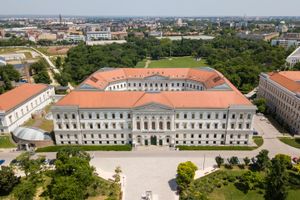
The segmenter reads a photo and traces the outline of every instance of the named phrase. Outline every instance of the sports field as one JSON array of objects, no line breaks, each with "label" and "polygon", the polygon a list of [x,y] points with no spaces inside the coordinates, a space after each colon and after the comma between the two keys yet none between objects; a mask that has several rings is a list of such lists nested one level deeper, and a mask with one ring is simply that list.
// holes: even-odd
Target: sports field
[{"label": "sports field", "polygon": [[166,58],[158,60],[150,60],[149,59],[148,64],[145,60],[142,61],[138,63],[136,67],[139,68],[181,68],[185,68],[200,67],[207,66],[205,59],[197,60],[195,58],[188,56],[185,57],[178,57]]}]

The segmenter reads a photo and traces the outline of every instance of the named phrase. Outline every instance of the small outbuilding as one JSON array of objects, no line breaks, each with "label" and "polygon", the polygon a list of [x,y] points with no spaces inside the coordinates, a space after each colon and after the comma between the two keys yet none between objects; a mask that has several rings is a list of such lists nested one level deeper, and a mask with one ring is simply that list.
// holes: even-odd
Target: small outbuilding
[{"label": "small outbuilding", "polygon": [[18,145],[18,149],[23,150],[30,150],[36,147],[41,147],[53,145],[53,141],[51,136],[50,133],[44,131],[40,129],[29,127],[17,127],[12,133],[13,138]]}]

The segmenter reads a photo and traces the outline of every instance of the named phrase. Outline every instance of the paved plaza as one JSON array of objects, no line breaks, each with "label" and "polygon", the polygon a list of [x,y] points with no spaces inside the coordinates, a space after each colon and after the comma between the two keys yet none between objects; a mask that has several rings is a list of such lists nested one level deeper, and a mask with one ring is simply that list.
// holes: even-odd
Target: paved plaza
[{"label": "paved plaza", "polygon": [[[160,148],[153,146],[146,148],[142,148],[136,149],[130,152],[91,152],[92,158],[91,164],[105,172],[112,173],[117,166],[120,166],[124,174],[125,194],[125,200],[140,200],[142,194],[143,194],[148,190],[152,191],[157,200],[170,200],[177,199],[175,178],[177,165],[181,162],[188,161],[194,162],[198,167],[201,170],[213,167],[215,164],[215,157],[219,155],[226,157],[236,156],[242,158],[247,156],[250,157],[256,156],[261,149],[268,149],[271,156],[281,153],[293,156],[300,156],[300,150],[289,146],[281,142],[276,138],[282,134],[276,128],[264,118],[260,116],[255,116],[254,123],[254,127],[264,139],[264,144],[258,149],[251,151],[178,151],[170,150],[167,148]],[[6,163],[8,163],[19,153],[9,152],[0,152],[0,159],[6,159]],[[55,158],[55,153],[46,153],[47,157],[51,158]]]}]

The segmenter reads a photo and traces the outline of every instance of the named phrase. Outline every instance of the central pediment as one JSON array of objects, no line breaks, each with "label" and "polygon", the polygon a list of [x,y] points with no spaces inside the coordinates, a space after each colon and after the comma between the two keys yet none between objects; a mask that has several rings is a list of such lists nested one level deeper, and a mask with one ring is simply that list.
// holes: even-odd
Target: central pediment
[{"label": "central pediment", "polygon": [[167,105],[160,104],[155,102],[151,102],[149,103],[135,107],[134,110],[153,111],[168,111],[173,110],[173,108]]},{"label": "central pediment", "polygon": [[145,77],[145,80],[168,80],[169,78],[168,77],[156,74],[152,75]]}]

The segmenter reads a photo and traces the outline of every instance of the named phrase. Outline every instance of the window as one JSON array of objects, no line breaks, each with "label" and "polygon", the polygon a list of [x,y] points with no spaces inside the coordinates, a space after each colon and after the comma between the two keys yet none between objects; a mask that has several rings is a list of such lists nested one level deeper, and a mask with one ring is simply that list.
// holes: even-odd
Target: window
[{"label": "window", "polygon": [[63,135],[60,135],[60,139],[63,139]]},{"label": "window", "polygon": [[93,129],[93,124],[91,122],[89,125],[90,129]]},{"label": "window", "polygon": [[219,118],[219,114],[217,112],[215,115],[216,120],[217,119]]},{"label": "window", "polygon": [[247,130],[248,129],[250,129],[250,124],[248,122],[246,125]]},{"label": "window", "polygon": [[235,124],[232,123],[231,125],[231,129],[234,129],[235,128]]},{"label": "window", "polygon": [[191,123],[191,128],[194,129],[195,127],[194,123]]},{"label": "window", "polygon": [[56,115],[57,119],[60,119],[60,115],[58,114]]},{"label": "window", "polygon": [[217,134],[214,134],[214,138],[217,138]]},{"label": "window", "polygon": [[66,125],[66,129],[70,129],[69,124],[64,124]]},{"label": "window", "polygon": [[226,119],[227,116],[224,112],[223,117],[223,119]]},{"label": "window", "polygon": [[138,122],[136,123],[137,129],[138,130],[142,129],[140,127],[140,122]]},{"label": "window", "polygon": [[191,134],[191,138],[194,138],[194,134]]},{"label": "window", "polygon": [[206,138],[209,138],[209,134],[206,134]]},{"label": "window", "polygon": [[238,125],[239,129],[242,129],[242,124],[240,122]]},{"label": "window", "polygon": [[81,119],[84,119],[84,114],[81,114]]},{"label": "window", "polygon": [[203,114],[201,113],[200,112],[199,118],[202,119],[203,118]]},{"label": "window", "polygon": [[115,114],[113,113],[112,115],[112,119],[115,119]]},{"label": "window", "polygon": [[199,129],[202,129],[202,123],[199,123]]},{"label": "window", "polygon": [[109,134],[106,134],[106,138],[109,138]]},{"label": "window", "polygon": [[179,113],[176,114],[176,119],[179,119]]},{"label": "window", "polygon": [[232,135],[231,133],[230,138],[233,139],[233,134]]},{"label": "window", "polygon": [[124,134],[121,134],[121,138],[124,138]]},{"label": "window", "polygon": [[235,119],[235,114],[232,114],[232,119]]},{"label": "window", "polygon": [[192,113],[192,119],[195,119],[195,115],[196,114]]},{"label": "window", "polygon": [[210,129],[210,123],[207,123],[206,126],[207,129]]},{"label": "window", "polygon": [[85,129],[85,123],[81,123],[81,128],[84,129]]},{"label": "window", "polygon": [[226,124],[224,122],[222,125],[222,129],[226,129]]},{"label": "window", "polygon": [[184,115],[184,119],[187,119],[187,114],[185,113]]},{"label": "window", "polygon": [[247,119],[251,119],[251,114],[248,114],[247,117]]},{"label": "window", "polygon": [[86,134],[82,135],[85,137],[83,138],[86,138]]},{"label": "window", "polygon": [[218,129],[218,123],[215,123],[214,126],[215,129]]},{"label": "window", "polygon": [[88,116],[89,116],[89,119],[92,119],[92,114],[90,112]]},{"label": "window", "polygon": [[152,122],[152,130],[155,130],[156,129],[155,124],[155,122]]},{"label": "window", "polygon": [[243,114],[240,114],[240,117],[238,118],[243,119]]},{"label": "window", "polygon": [[176,123],[176,129],[179,129],[179,123]]},{"label": "window", "polygon": [[130,119],[131,118],[131,114],[128,113],[128,114],[127,118]]},{"label": "window", "polygon": [[163,122],[159,122],[159,129],[162,130],[163,130]]},{"label": "window", "polygon": [[179,134],[176,134],[176,138],[179,138]]},{"label": "window", "polygon": [[207,119],[210,119],[211,118],[211,114],[209,112],[207,115]]},{"label": "window", "polygon": [[74,113],[72,115],[72,119],[75,119],[76,117]]},{"label": "window", "polygon": [[97,120],[98,119],[100,119],[100,114],[98,112],[96,115]]},{"label": "window", "polygon": [[171,130],[171,122],[167,122],[167,130]]},{"label": "window", "polygon": [[98,130],[99,129],[101,129],[101,124],[99,122],[97,125]]},{"label": "window", "polygon": [[113,134],[113,137],[116,138],[117,138],[116,134]]},{"label": "window", "polygon": [[74,123],[73,125],[73,129],[77,129],[77,124]]},{"label": "window", "polygon": [[56,124],[58,125],[58,129],[62,129],[62,125],[60,123]]},{"label": "window", "polygon": [[94,138],[94,136],[95,135],[91,134],[91,138]]},{"label": "window", "polygon": [[123,115],[124,114],[120,113],[120,119],[123,119]]},{"label": "window", "polygon": [[147,130],[148,130],[148,122],[144,122],[144,129]]}]

